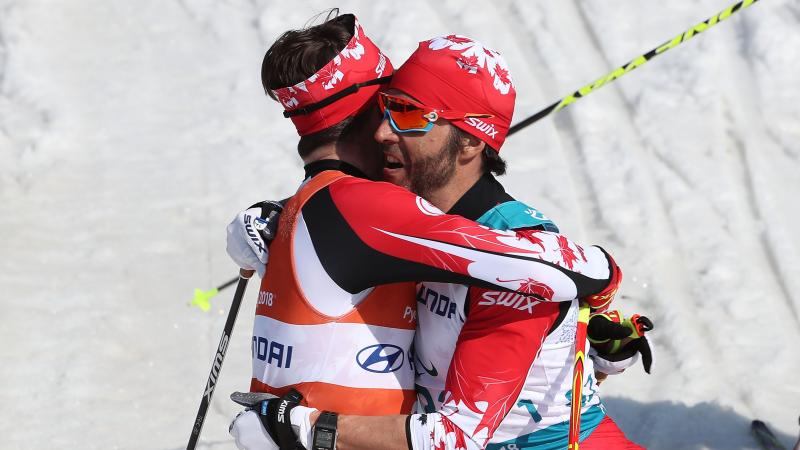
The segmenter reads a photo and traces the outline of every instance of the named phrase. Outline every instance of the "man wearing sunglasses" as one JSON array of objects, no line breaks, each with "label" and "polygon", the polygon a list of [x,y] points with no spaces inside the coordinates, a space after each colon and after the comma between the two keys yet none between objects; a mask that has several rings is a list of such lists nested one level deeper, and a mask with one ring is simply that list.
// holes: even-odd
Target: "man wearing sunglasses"
[{"label": "man wearing sunglasses", "polygon": [[[430,413],[407,417],[408,449],[567,448],[571,379],[578,301],[560,304],[558,311],[536,306],[531,314],[493,290],[445,283],[418,283],[418,332],[415,339],[417,411]],[[535,209],[511,198],[491,174],[503,175],[506,163],[498,156],[513,114],[515,92],[509,70],[501,55],[464,36],[452,35],[426,40],[395,73],[387,91],[379,93],[379,104],[384,118],[375,135],[388,157],[383,179],[408,188],[449,214],[456,214],[497,229],[559,231],[553,223]],[[595,345],[605,351],[588,362],[585,374],[582,412],[583,448],[642,448],[629,441],[604,411],[598,396],[592,362],[596,360],[600,375],[620,372],[634,363],[640,350],[648,373],[651,362],[644,331],[653,327],[648,318],[633,317],[636,341],[628,341],[625,350],[611,354],[607,346]],[[368,433],[349,437],[347,432],[358,428],[343,418],[342,443],[359,442],[354,448],[371,448],[382,432],[369,424],[372,419],[357,419]],[[592,332],[595,338],[625,337],[625,329],[600,329],[610,321],[626,322],[617,312],[595,315]],[[433,300],[439,297],[456,301],[459,318],[443,317]]]},{"label": "man wearing sunglasses", "polygon": [[[480,74],[467,93],[496,89],[499,108],[484,99],[434,108],[394,90],[378,97],[384,119],[375,135],[387,148],[383,177],[434,200],[439,209],[407,191],[384,183],[369,182],[364,174],[375,170],[341,139],[312,148],[305,156],[307,178],[280,216],[280,228],[269,250],[271,261],[262,280],[253,339],[254,368],[251,390],[282,395],[295,386],[310,406],[346,414],[373,415],[406,412],[413,374],[403,362],[410,339],[407,285],[372,287],[400,281],[431,280],[419,285],[416,296],[423,328],[427,319],[443,318],[445,325],[429,325],[435,334],[417,341],[417,354],[427,355],[417,365],[421,411],[441,408],[441,413],[377,417],[342,416],[342,445],[357,448],[459,448],[484,448],[511,408],[521,409],[529,423],[535,412],[533,400],[517,398],[546,331],[572,323],[578,296],[601,310],[609,305],[621,276],[611,257],[597,247],[582,247],[555,233],[553,224],[531,209],[495,208],[486,218],[482,212],[513,201],[486,170],[504,165],[497,154],[512,119],[514,90],[500,55],[470,40],[456,36],[425,42],[429,51],[460,46],[472,47],[472,54],[447,60],[466,74]],[[391,72],[391,65],[381,54],[370,77],[356,76],[345,60],[357,54],[357,61],[368,62],[372,46],[355,21],[353,37],[335,57],[311,75],[274,84],[270,74],[262,74],[267,89],[282,102],[302,137],[307,137],[369,108],[371,81]],[[300,406],[286,399],[275,399],[237,417],[231,428],[240,448],[275,448],[265,430],[285,448],[294,446],[295,432],[308,448],[335,448],[336,415]],[[242,213],[229,228],[229,253],[243,268],[258,269],[264,261],[241,256],[252,246],[256,257],[266,257],[265,244],[249,233],[237,233],[248,228],[269,230],[269,205],[263,204]],[[516,231],[493,231],[462,218],[441,213],[441,208],[508,229],[513,221]],[[281,71],[272,47],[265,58],[264,71]],[[568,355],[572,342],[559,342]],[[292,54],[297,62],[304,56],[296,48]],[[487,405],[501,390],[508,394]],[[398,77],[396,86],[405,91],[402,77]],[[461,410],[465,423],[453,416]],[[487,63],[495,64],[487,76]]]}]

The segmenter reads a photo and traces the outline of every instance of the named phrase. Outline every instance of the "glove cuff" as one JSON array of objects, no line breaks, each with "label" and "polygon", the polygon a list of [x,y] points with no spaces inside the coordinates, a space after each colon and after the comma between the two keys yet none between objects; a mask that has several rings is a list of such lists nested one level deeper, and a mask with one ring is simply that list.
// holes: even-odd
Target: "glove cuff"
[{"label": "glove cuff", "polygon": [[609,283],[601,292],[586,297],[582,300],[585,302],[591,307],[594,312],[602,312],[608,309],[609,306],[613,300],[615,295],[622,280],[622,272],[611,255],[601,248],[600,249],[608,259],[609,269]]},{"label": "glove cuff", "polygon": [[291,416],[292,410],[297,407],[297,402],[284,396],[283,398],[269,400],[262,402],[259,418],[262,420],[265,428],[277,445],[282,449],[293,449],[297,441],[297,437],[292,427]]},{"label": "glove cuff", "polygon": [[629,354],[624,356],[619,354],[609,355],[601,355],[595,348],[590,348],[589,355],[593,361],[595,370],[610,375],[618,374],[622,372],[626,369],[634,365],[638,361],[639,357],[638,353]]},{"label": "glove cuff", "polygon": [[293,408],[290,413],[290,419],[294,433],[297,437],[298,442],[306,448],[310,448],[309,444],[311,440],[313,429],[312,425],[310,421],[311,414],[318,411],[317,409],[298,405]]}]

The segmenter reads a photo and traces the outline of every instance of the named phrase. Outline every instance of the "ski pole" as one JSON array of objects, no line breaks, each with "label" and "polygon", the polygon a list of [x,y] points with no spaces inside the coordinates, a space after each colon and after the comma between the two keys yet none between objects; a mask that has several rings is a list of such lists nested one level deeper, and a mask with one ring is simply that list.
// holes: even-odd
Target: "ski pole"
[{"label": "ski pole", "polygon": [[592,82],[580,88],[574,92],[509,128],[508,136],[552,113],[560,110],[605,85],[641,66],[653,58],[690,39],[696,35],[729,18],[732,14],[753,4],[759,0],[742,0],[708,19],[699,23],[659,46],[639,56]]},{"label": "ski pole", "polygon": [[587,326],[590,315],[590,309],[588,305],[581,305],[579,310],[575,342],[575,361],[573,369],[572,394],[569,425],[568,446],[568,450],[579,450],[580,427],[582,403],[582,391],[585,357],[585,352],[587,337]]},{"label": "ski pole", "polygon": [[208,409],[210,405],[213,392],[219,377],[232,331],[237,317],[240,306],[249,278],[253,275],[253,271],[241,269],[237,286],[223,331],[211,369],[198,411],[187,446],[187,450],[194,450],[196,446],[205,418]]},{"label": "ski pole", "polygon": [[240,277],[235,277],[218,286],[207,291],[197,288],[194,291],[194,296],[190,304],[198,307],[204,311],[208,311],[210,308],[210,299],[215,296],[224,289],[234,284]]}]

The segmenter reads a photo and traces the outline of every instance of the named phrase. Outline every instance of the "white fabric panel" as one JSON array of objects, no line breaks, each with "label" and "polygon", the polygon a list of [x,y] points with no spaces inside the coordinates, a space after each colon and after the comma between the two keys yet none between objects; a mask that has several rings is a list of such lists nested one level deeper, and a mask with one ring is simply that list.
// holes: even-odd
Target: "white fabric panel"
[{"label": "white fabric panel", "polygon": [[[520,288],[520,280],[531,278],[546,284],[554,290],[553,301],[569,301],[577,297],[577,289],[573,281],[566,275],[556,268],[530,260],[509,258],[505,255],[499,255],[423,238],[399,234],[383,230],[378,230],[388,235],[405,241],[414,243],[473,261],[468,267],[469,275],[507,289],[516,290]],[[599,249],[594,248],[594,252],[586,251],[587,258],[594,262],[594,266],[584,263],[584,267],[580,268],[583,274],[598,279],[608,279],[608,261]],[[501,238],[504,244],[513,245],[521,249],[533,244],[522,239],[515,237]],[[544,254],[536,256],[545,259],[542,255],[553,257],[554,261],[561,261],[560,256]],[[543,232],[541,234],[549,235],[552,239],[556,239],[556,235]],[[532,257],[528,254],[523,256]]]},{"label": "white fabric panel", "polygon": [[[574,300],[562,323],[546,337],[535,361],[528,372],[526,382],[518,397],[523,402],[515,402],[490,442],[500,442],[568,420],[571,407],[566,395],[571,389],[571,377],[574,360],[574,342],[578,311],[578,301]],[[420,414],[431,399],[436,410],[443,410],[441,398],[456,341],[463,324],[458,317],[441,316],[434,311],[441,311],[437,304],[431,312],[432,295],[426,297],[427,305],[418,302],[418,332],[415,344],[417,371],[419,375],[417,383],[426,389],[431,398],[418,395],[416,412]],[[426,295],[427,289],[435,290],[440,297],[444,294],[457,305],[457,311],[462,314],[468,291],[466,287],[452,284],[424,282],[422,294],[418,288],[418,295]],[[599,404],[598,386],[594,378],[594,366],[591,357],[585,360],[583,395],[587,400],[582,409],[584,412],[592,406]],[[538,422],[533,421],[526,401],[531,403],[535,408],[540,417]],[[438,374],[434,377],[420,365],[435,367]],[[465,406],[461,405],[460,411],[466,411]],[[477,418],[473,425],[477,427]],[[419,441],[429,442],[425,438]]]},{"label": "white fabric panel", "polygon": [[305,297],[316,310],[331,317],[338,317],[352,311],[353,307],[363,300],[375,288],[369,288],[355,294],[351,294],[339,287],[328,275],[321,263],[312,243],[308,229],[302,214],[299,214],[293,244],[295,262],[302,261],[302,264],[296,263],[295,268],[300,288]]},{"label": "white fabric panel", "polygon": [[255,316],[253,347],[253,377],[275,387],[290,385],[312,380],[352,387],[365,388],[413,389],[414,375],[407,355],[415,331],[360,324],[340,323],[331,323],[316,325],[305,325],[287,324],[265,316]]}]

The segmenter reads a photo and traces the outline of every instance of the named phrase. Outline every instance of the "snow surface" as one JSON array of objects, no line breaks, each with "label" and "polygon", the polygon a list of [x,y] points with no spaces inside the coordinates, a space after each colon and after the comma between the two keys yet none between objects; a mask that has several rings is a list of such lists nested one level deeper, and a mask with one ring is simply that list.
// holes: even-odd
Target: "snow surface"
[{"label": "snow surface", "polygon": [[[302,176],[294,129],[260,90],[259,71],[264,50],[284,29],[301,26],[331,3],[228,0],[0,0],[0,443],[1,449],[182,449],[186,443],[232,295],[231,289],[216,297],[210,314],[187,306],[194,288],[221,284],[237,272],[224,251],[224,227],[236,211],[259,199],[289,196]],[[651,376],[636,368],[602,386],[609,412],[632,438],[652,449],[754,449],[747,427],[753,417],[769,422],[786,445],[796,436],[800,391],[794,377],[800,372],[800,239],[796,233],[800,190],[800,5],[797,0],[763,0],[576,104],[510,138],[503,150],[511,169],[502,180],[512,194],[542,209],[576,240],[601,244],[613,252],[626,274],[619,306],[653,317],[657,327],[650,337],[658,358]],[[467,34],[504,53],[518,88],[517,120],[528,115],[728,6],[731,0],[657,2],[637,0],[372,2],[363,0],[338,5],[357,14],[368,33],[399,65],[423,39],[450,33]],[[248,389],[249,343],[255,288],[250,287],[198,448],[233,448],[226,427],[237,409],[227,398],[230,391]]]}]

